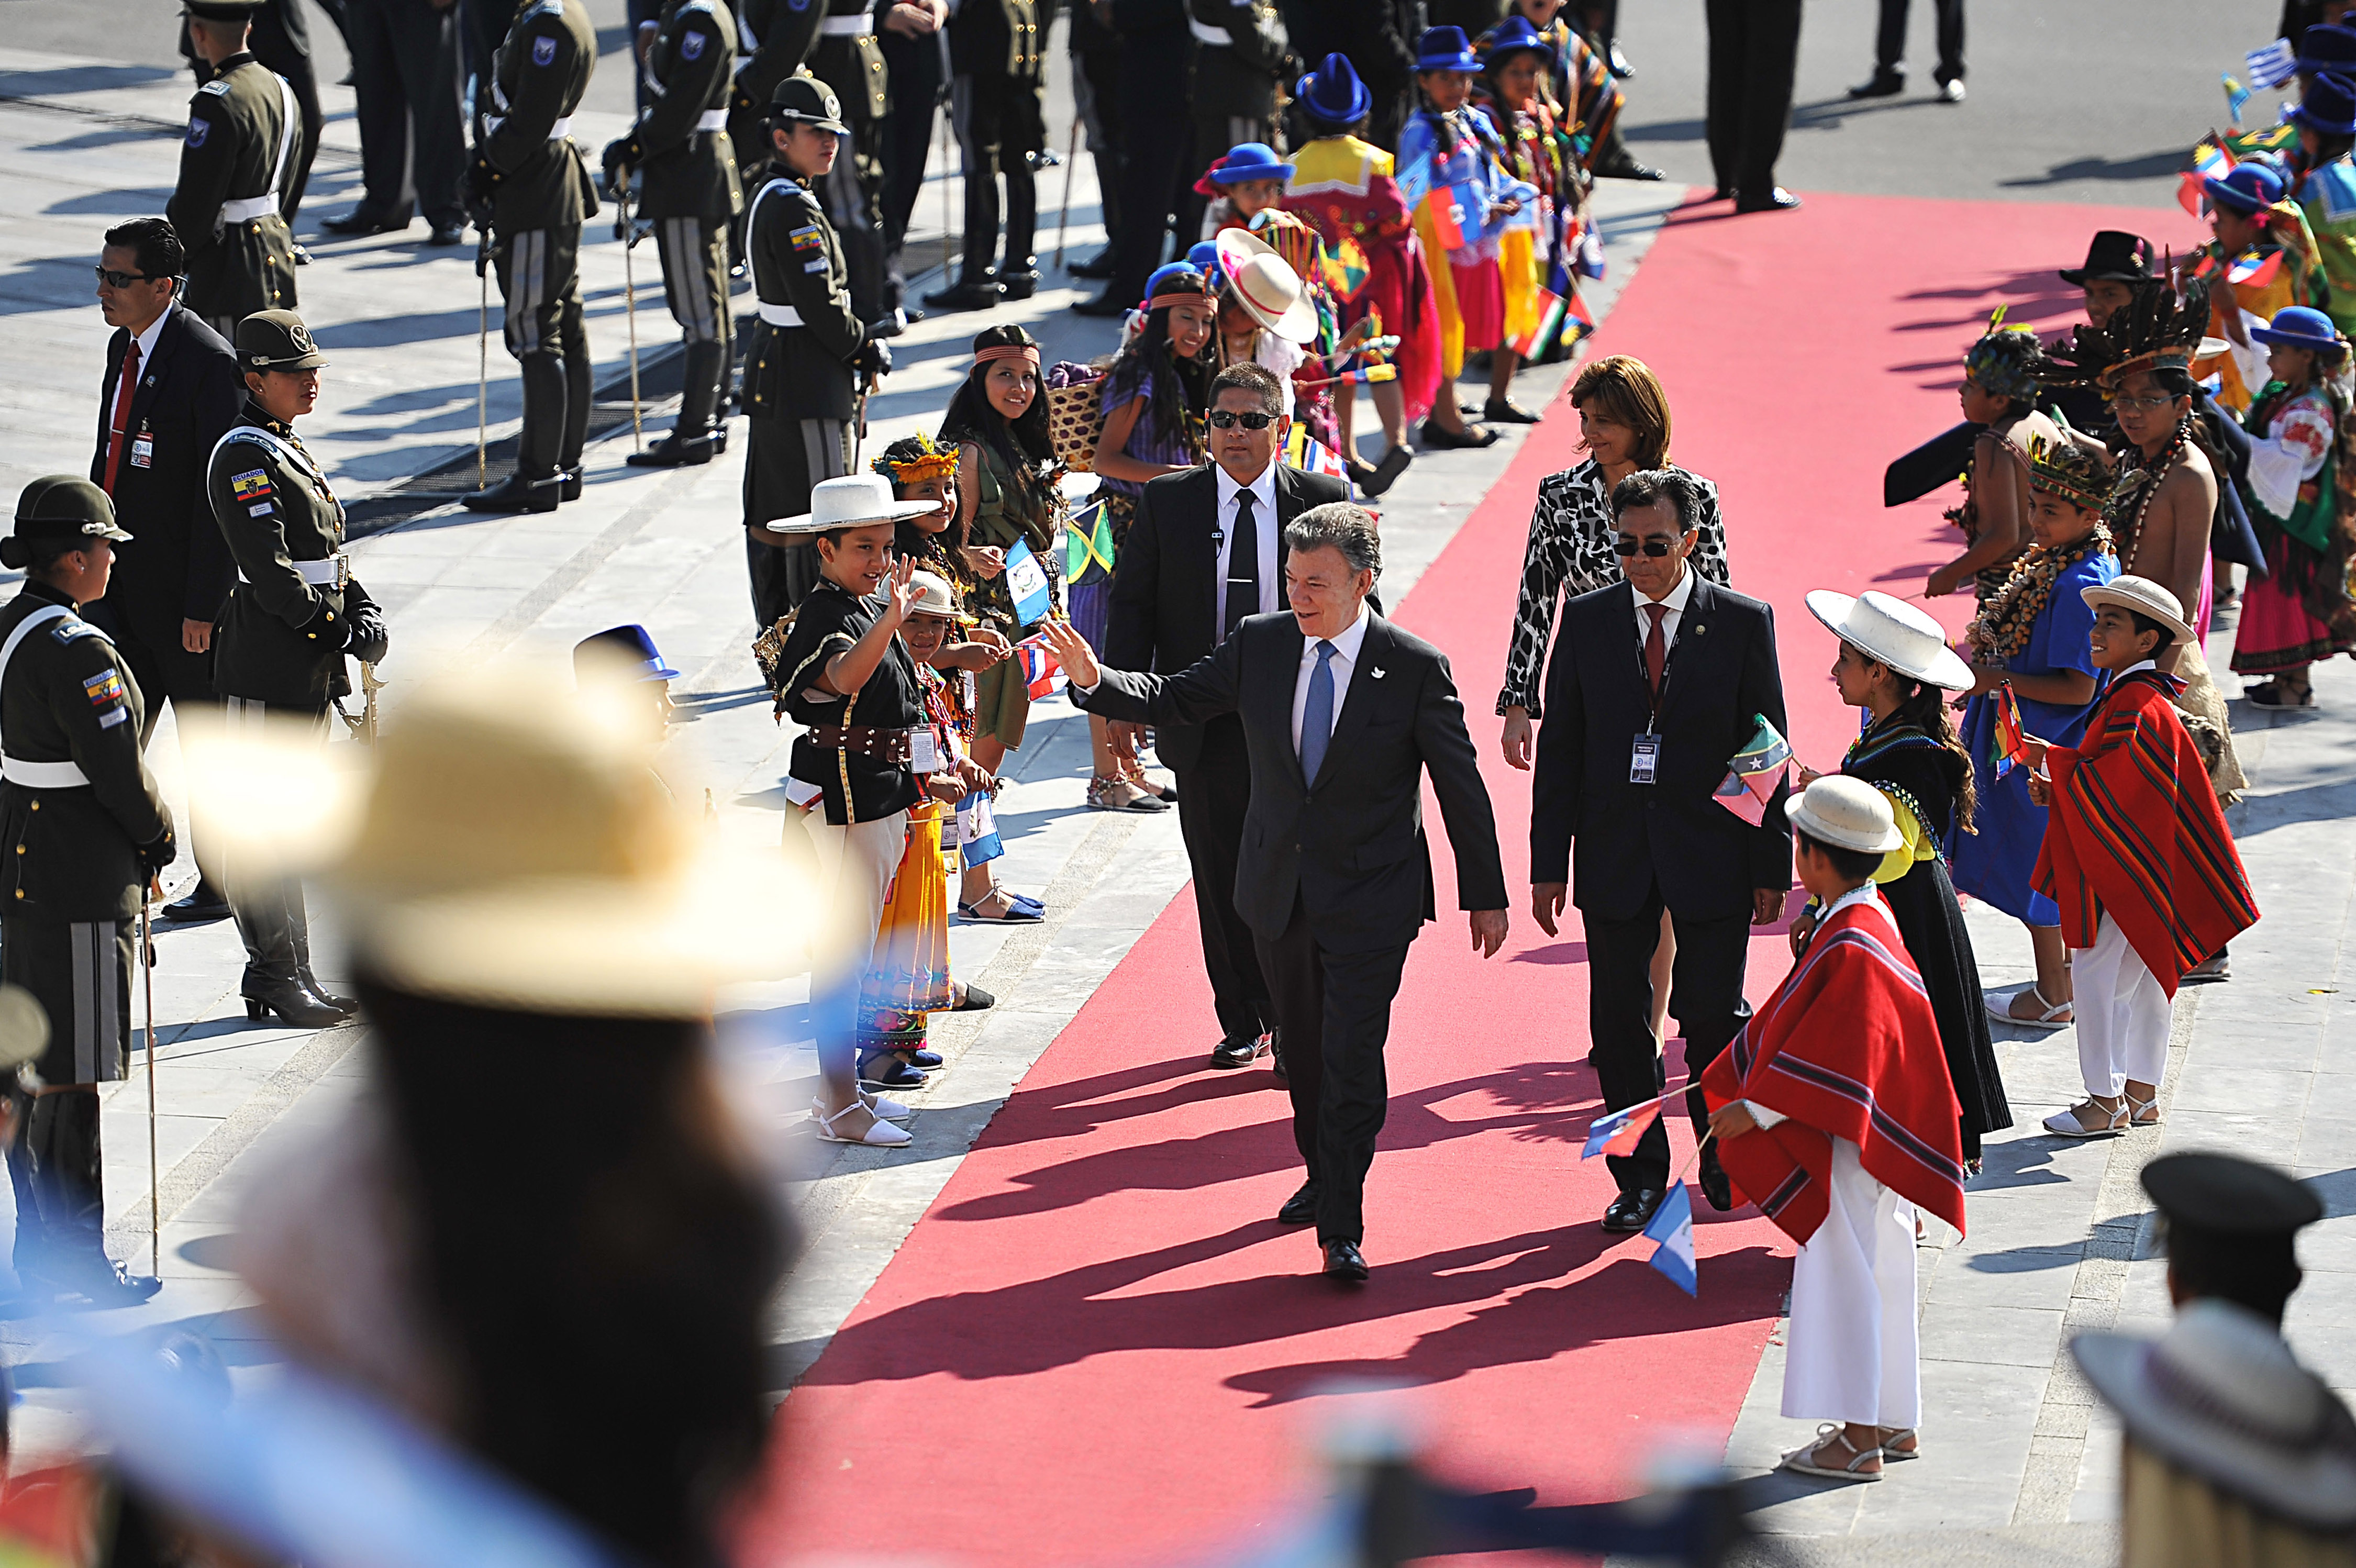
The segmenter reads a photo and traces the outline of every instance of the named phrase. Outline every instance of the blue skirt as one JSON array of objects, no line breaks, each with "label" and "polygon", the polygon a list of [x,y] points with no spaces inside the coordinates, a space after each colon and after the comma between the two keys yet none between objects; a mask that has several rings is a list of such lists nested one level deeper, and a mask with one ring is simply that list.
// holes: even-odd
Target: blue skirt
[{"label": "blue skirt", "polygon": [[2048,812],[2029,799],[2029,768],[2016,765],[1999,780],[1988,760],[1994,738],[1995,703],[1986,695],[1972,699],[1964,716],[1960,738],[1972,759],[1976,799],[1976,834],[1956,831],[1948,843],[1952,881],[1957,889],[2032,926],[2060,926],[2059,906],[2031,888],[2030,878],[2041,849]]}]

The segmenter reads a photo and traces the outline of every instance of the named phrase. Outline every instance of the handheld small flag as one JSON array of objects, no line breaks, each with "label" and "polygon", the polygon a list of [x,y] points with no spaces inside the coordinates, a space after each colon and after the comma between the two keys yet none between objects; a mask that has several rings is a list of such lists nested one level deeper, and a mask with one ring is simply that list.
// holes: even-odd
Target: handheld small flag
[{"label": "handheld small flag", "polygon": [[1593,1119],[1580,1156],[1583,1160],[1600,1154],[1613,1156],[1633,1155],[1646,1131],[1657,1121],[1665,1100],[1656,1099],[1644,1104],[1610,1112]]},{"label": "handheld small flag", "polygon": [[2293,80],[2297,72],[2296,51],[2289,39],[2277,38],[2263,48],[2250,52],[2245,56],[2245,67],[2253,87],[2258,91],[2271,90]]},{"label": "handheld small flag", "polygon": [[2251,96],[2251,91],[2245,88],[2230,73],[2222,73],[2221,80],[2226,98],[2231,124],[2238,130],[2243,124],[2243,112]]},{"label": "handheld small flag", "polygon": [[1430,199],[1435,237],[1443,251],[1451,252],[1464,248],[1469,242],[1466,227],[1471,219],[1471,211],[1460,199],[1453,188],[1441,187],[1435,189]]},{"label": "handheld small flag", "polygon": [[1371,263],[1362,244],[1353,236],[1344,234],[1325,256],[1323,262],[1324,276],[1330,290],[1340,301],[1352,301],[1363,288],[1371,271]]},{"label": "handheld small flag", "polygon": [[2272,281],[2281,267],[2284,252],[2277,250],[2263,256],[2254,252],[2246,253],[2228,265],[2226,272],[2227,281],[2238,286],[2264,287]]},{"label": "handheld small flag", "polygon": [[2008,684],[1997,692],[1990,758],[1997,778],[2002,779],[2015,765],[2028,761],[2028,754],[2024,740],[2024,730],[2017,696],[2012,687]]},{"label": "handheld small flag", "polygon": [[1566,304],[1562,296],[1541,287],[1537,294],[1535,318],[1530,328],[1515,338],[1512,346],[1517,355],[1526,360],[1534,357],[1560,329],[1565,317]]},{"label": "handheld small flag", "polygon": [[1018,643],[1015,648],[1015,656],[1029,695],[1033,700],[1041,700],[1052,694],[1062,673],[1058,660],[1041,638],[1033,637]]},{"label": "handheld small flag", "polygon": [[1580,235],[1576,249],[1578,272],[1588,278],[1600,281],[1606,275],[1606,261],[1600,237],[1592,228],[1586,228]]},{"label": "handheld small flag", "polygon": [[1575,295],[1567,297],[1563,333],[1563,346],[1568,350],[1598,330],[1592,314],[1581,297]]},{"label": "handheld small flag", "polygon": [[2201,218],[2205,201],[2205,180],[2211,177],[2222,178],[2234,165],[2235,159],[2222,146],[2205,142],[2192,149],[2193,166],[2179,176],[2179,201],[2192,217]]},{"label": "handheld small flag", "polygon": [[1763,715],[1754,715],[1757,727],[1752,739],[1730,759],[1729,773],[1715,792],[1715,800],[1752,826],[1761,826],[1775,788],[1783,780],[1793,754],[1788,743]]},{"label": "handheld small flag", "polygon": [[1108,508],[1101,499],[1074,517],[1066,535],[1066,581],[1077,584],[1085,577],[1092,562],[1108,574],[1113,572],[1115,553]]},{"label": "handheld small flag", "polygon": [[1310,435],[1304,424],[1297,424],[1292,426],[1287,440],[1284,460],[1291,467],[1346,479],[1349,472],[1343,457]]},{"label": "handheld small flag", "polygon": [[1054,605],[1045,570],[1025,542],[1019,540],[1005,553],[1004,575],[1019,624],[1028,627],[1046,618]]},{"label": "handheld small flag", "polygon": [[1651,1266],[1691,1296],[1697,1296],[1697,1270],[1689,1189],[1682,1179],[1669,1189],[1643,1231],[1644,1236],[1658,1244],[1649,1261]]}]

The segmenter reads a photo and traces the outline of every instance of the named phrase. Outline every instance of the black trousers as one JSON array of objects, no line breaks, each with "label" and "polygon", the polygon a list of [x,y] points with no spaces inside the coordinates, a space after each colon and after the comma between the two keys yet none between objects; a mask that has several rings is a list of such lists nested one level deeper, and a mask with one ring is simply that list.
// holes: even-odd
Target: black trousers
[{"label": "black trousers", "polygon": [[[267,983],[304,980],[310,972],[306,905],[301,879],[262,873],[250,875],[232,854],[223,868],[223,887],[248,958],[240,988],[243,995],[254,995]],[[230,731],[247,736],[266,735],[280,725],[305,725],[315,744],[325,746],[328,721],[327,706],[315,708],[273,705],[231,695],[224,698],[225,720]]]},{"label": "black trousers", "polygon": [[1251,797],[1248,755],[1240,718],[1225,714],[1205,725],[1202,750],[1192,767],[1177,770],[1180,826],[1189,858],[1205,968],[1224,1039],[1254,1039],[1274,1023],[1252,930],[1235,910],[1234,893],[1243,828]]},{"label": "black trousers", "polygon": [[[743,515],[748,527],[809,511],[811,489],[818,481],[851,472],[853,434],[849,421],[830,419],[773,419],[755,417],[747,420]],[[766,630],[798,605],[817,583],[819,573],[815,545],[775,546],[747,533],[748,573],[756,625]]]},{"label": "black trousers", "polygon": [[[1165,238],[1182,208],[1183,171],[1200,169],[1192,159],[1192,124],[1185,99],[1185,59],[1192,47],[1191,35],[1183,27],[1131,35],[1123,40],[1119,93],[1123,129],[1119,229],[1113,234],[1115,263],[1110,286],[1114,298],[1141,299],[1149,276],[1162,262]],[[1187,235],[1177,248],[1181,256],[1193,238]]]},{"label": "black trousers", "polygon": [[893,95],[879,148],[884,181],[881,213],[890,270],[898,273],[897,261],[925,182],[937,108],[947,77],[943,43],[939,35],[915,38],[886,28],[877,35]]},{"label": "black trousers", "polygon": [[[1933,78],[1940,85],[1964,78],[1964,0],[1933,0],[1936,17],[1937,65]],[[1893,72],[1902,70],[1910,6],[1909,0],[1880,0],[1875,59],[1877,73]]]},{"label": "black trousers", "polygon": [[[217,709],[220,701],[210,677],[210,655],[188,653],[177,636],[177,623],[167,615],[143,617],[137,626],[103,598],[88,607],[88,618],[107,632],[123,657],[146,703],[141,743],[143,751],[151,740],[167,701],[173,705],[184,725],[191,713]],[[187,843],[208,884],[219,886],[218,874],[209,858],[202,822],[190,820]]]},{"label": "black trousers", "polygon": [[873,323],[900,307],[902,288],[889,274],[883,214],[884,178],[882,149],[886,126],[884,120],[853,120],[844,145],[817,191],[843,252],[853,309],[862,322]]},{"label": "black trousers", "polygon": [[1774,184],[1774,171],[1790,118],[1801,17],[1801,0],[1705,0],[1708,35],[1706,136],[1718,186],[1763,199]]},{"label": "black trousers", "polygon": [[1284,1031],[1296,1145],[1319,1189],[1316,1231],[1321,1243],[1339,1240],[1359,1242],[1364,1237],[1363,1187],[1388,1107],[1384,1050],[1408,947],[1342,954],[1323,950],[1299,901],[1281,937],[1257,939],[1259,961],[1269,984],[1276,1022]]},{"label": "black trousers", "polygon": [[580,465],[593,395],[593,364],[586,337],[578,273],[581,227],[575,225],[500,234],[492,258],[504,303],[504,341],[521,369],[524,421],[519,437],[518,469],[534,484],[554,483],[558,475]]},{"label": "black trousers", "polygon": [[348,0],[346,16],[362,151],[364,206],[389,218],[405,218],[415,207],[432,222],[463,222],[460,186],[465,162],[464,134],[459,111],[455,15],[406,0]]},{"label": "black trousers", "polygon": [[1036,85],[1002,74],[957,76],[952,90],[952,124],[959,144],[965,176],[966,230],[958,281],[977,280],[997,271],[1000,244],[1000,177],[1005,181],[1003,271],[1013,275],[1035,269],[1036,159],[1044,145],[1041,91]]},{"label": "black trousers", "polygon": [[[1655,886],[1638,916],[1622,921],[1583,917],[1590,967],[1590,1054],[1607,1109],[1617,1109],[1653,1099],[1666,1086],[1663,1058],[1650,1028],[1652,957],[1658,944],[1663,900]],[[1670,1008],[1685,1040],[1688,1080],[1694,1082],[1739,1031],[1751,1013],[1742,991],[1751,927],[1747,917],[1702,921],[1672,917],[1676,946]],[[1669,1146],[1664,1125],[1656,1120],[1633,1155],[1606,1157],[1621,1191],[1666,1188],[1669,1174]],[[1687,1109],[1697,1136],[1708,1125],[1708,1111],[1697,1087],[1687,1093]]]}]

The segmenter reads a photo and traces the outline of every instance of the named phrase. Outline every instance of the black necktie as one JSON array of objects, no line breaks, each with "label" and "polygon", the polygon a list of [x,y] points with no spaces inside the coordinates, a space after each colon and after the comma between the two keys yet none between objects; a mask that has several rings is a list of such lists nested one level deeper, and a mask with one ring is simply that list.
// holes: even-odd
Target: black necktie
[{"label": "black necktie", "polygon": [[1239,489],[1236,497],[1236,515],[1230,545],[1225,618],[1221,639],[1232,633],[1241,619],[1259,612],[1260,590],[1258,571],[1258,547],[1253,491]]}]

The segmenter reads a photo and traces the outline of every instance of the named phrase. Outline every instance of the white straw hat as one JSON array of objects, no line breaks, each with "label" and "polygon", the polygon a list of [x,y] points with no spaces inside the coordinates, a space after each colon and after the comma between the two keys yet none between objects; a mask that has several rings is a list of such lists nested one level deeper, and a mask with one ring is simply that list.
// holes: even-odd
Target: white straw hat
[{"label": "white straw hat", "polygon": [[2184,618],[2182,604],[2173,593],[2155,581],[2136,575],[2122,575],[2106,584],[2089,585],[2081,590],[2081,597],[2090,607],[2114,604],[2164,624],[2179,644],[2193,641],[2196,635]]},{"label": "white straw hat", "polygon": [[1265,328],[1295,344],[1306,344],[1316,336],[1317,313],[1300,275],[1267,242],[1237,227],[1223,230],[1215,239],[1219,268],[1248,313]]},{"label": "white straw hat", "polygon": [[1820,843],[1863,853],[1884,854],[1903,846],[1904,837],[1896,827],[1890,805],[1879,789],[1863,780],[1840,775],[1821,777],[1787,808],[1789,825]]},{"label": "white straw hat", "polygon": [[765,525],[773,532],[783,533],[816,533],[836,529],[876,525],[938,511],[941,503],[927,499],[896,501],[892,483],[881,474],[860,474],[822,480],[810,492],[811,511],[770,521]]},{"label": "white straw hat", "polygon": [[1804,595],[1808,608],[1826,627],[1879,663],[1944,690],[1965,691],[1975,683],[1969,666],[1949,647],[1940,624],[1919,607],[1872,589],[1856,597],[1828,590],[1815,590]]},{"label": "white straw hat", "polygon": [[966,615],[960,610],[956,594],[946,579],[929,571],[918,570],[912,573],[910,585],[915,598],[910,614],[937,617],[972,624],[975,618]]}]

